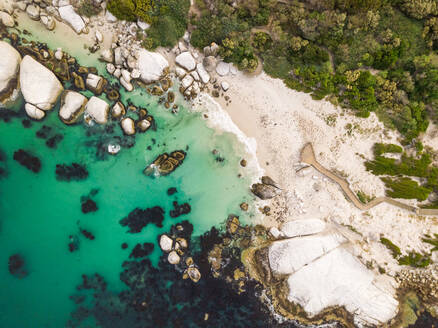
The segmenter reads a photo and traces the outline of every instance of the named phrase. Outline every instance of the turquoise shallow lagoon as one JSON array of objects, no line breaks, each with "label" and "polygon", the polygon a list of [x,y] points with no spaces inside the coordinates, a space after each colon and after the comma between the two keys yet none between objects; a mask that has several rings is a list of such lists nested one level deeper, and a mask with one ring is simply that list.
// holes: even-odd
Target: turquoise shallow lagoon
[{"label": "turquoise shallow lagoon", "polygon": [[[19,103],[15,109],[21,116],[12,118],[8,123],[0,121],[0,148],[6,159],[0,163],[7,173],[0,180],[0,316],[1,327],[64,327],[76,305],[69,298],[81,282],[81,275],[97,272],[105,278],[109,289],[117,291],[126,288],[119,278],[122,264],[137,243],[151,242],[156,245],[150,259],[156,266],[161,252],[157,243],[157,236],[169,230],[170,226],[184,219],[193,223],[195,236],[200,235],[215,225],[220,226],[231,212],[240,215],[243,222],[251,222],[252,213],[242,213],[238,205],[244,201],[250,202],[252,198],[248,190],[251,178],[238,164],[245,152],[234,135],[217,132],[207,127],[201,117],[182,108],[177,116],[172,114],[144,91],[138,90],[128,95],[121,94],[125,104],[128,97],[137,106],[146,107],[156,120],[158,130],[136,135],[133,148],[123,148],[116,156],[97,154],[97,149],[122,133],[117,122],[113,122],[114,132],[110,133],[102,127],[88,127],[81,123],[75,126],[66,126],[58,119],[58,106],[41,122],[33,122],[30,128],[23,128],[24,111]],[[150,224],[137,234],[131,234],[118,222],[137,207],[142,209],[159,205],[166,211],[162,229]],[[183,149],[188,153],[182,165],[170,175],[156,178],[146,176],[141,172],[158,154]],[[89,172],[89,177],[82,181],[57,181],[55,174],[56,164],[70,164],[74,162],[84,164]],[[41,160],[42,168],[39,173],[33,173],[13,160],[13,153],[19,149],[29,151]],[[19,279],[8,272],[8,257],[19,253],[24,259],[28,276]],[[99,207],[96,212],[85,214],[81,213],[81,197],[88,195],[94,190],[98,192],[93,198]],[[49,128],[49,137],[57,134],[64,136],[56,148],[48,148],[46,139],[35,137],[44,124]],[[191,206],[191,213],[172,219],[169,214],[175,200],[181,203],[188,202]],[[79,232],[84,228],[95,235],[95,240],[88,240]],[[78,242],[79,248],[73,252],[69,251],[70,236]],[[166,189],[176,187],[177,193],[169,196]],[[122,250],[121,244],[127,242],[129,248]]]}]

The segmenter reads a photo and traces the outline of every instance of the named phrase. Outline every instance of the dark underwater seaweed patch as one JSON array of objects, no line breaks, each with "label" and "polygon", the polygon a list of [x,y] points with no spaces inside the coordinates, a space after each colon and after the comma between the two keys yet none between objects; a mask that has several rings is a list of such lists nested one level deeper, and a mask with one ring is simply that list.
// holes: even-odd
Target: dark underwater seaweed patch
[{"label": "dark underwater seaweed patch", "polygon": [[155,207],[143,209],[137,208],[130,212],[128,216],[119,221],[122,226],[129,226],[129,233],[139,233],[146,226],[150,223],[154,224],[158,227],[162,228],[162,222],[164,219],[164,211],[160,206],[155,206]]},{"label": "dark underwater seaweed patch", "polygon": [[129,258],[136,258],[134,259],[145,257],[151,254],[154,248],[154,244],[152,243],[146,243],[148,242],[141,244],[137,244],[134,248],[129,256]]},{"label": "dark underwater seaweed patch", "polygon": [[71,165],[63,164],[57,164],[56,166],[55,175],[56,173],[56,178],[58,181],[62,181],[83,180],[87,178],[89,174],[85,166],[77,163],[72,163]]},{"label": "dark underwater seaweed patch", "polygon": [[173,202],[173,207],[174,207],[169,213],[172,218],[175,218],[180,216],[181,215],[187,214],[190,213],[191,209],[191,207],[188,203],[178,204],[177,200]]},{"label": "dark underwater seaweed patch", "polygon": [[176,193],[177,193],[177,189],[174,187],[170,187],[172,188],[168,188],[167,193],[167,195],[171,196],[172,195]]},{"label": "dark underwater seaweed patch", "polygon": [[17,254],[14,254],[9,257],[8,263],[8,267],[10,274],[20,279],[25,277],[29,274],[25,268],[25,263],[24,259],[21,255]]},{"label": "dark underwater seaweed patch", "polygon": [[41,169],[41,162],[39,158],[30,154],[30,153],[22,149],[17,150],[19,151],[14,152],[13,159],[26,168],[35,173],[38,173]]},{"label": "dark underwater seaweed patch", "polygon": [[81,201],[81,209],[82,213],[86,214],[92,212],[96,212],[98,209],[97,203],[93,200],[91,198],[87,198]]}]

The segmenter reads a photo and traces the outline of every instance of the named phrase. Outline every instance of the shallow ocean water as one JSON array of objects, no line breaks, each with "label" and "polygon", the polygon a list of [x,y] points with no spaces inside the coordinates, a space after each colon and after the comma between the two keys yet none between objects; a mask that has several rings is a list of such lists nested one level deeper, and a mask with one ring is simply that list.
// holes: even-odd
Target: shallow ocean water
[{"label": "shallow ocean water", "polygon": [[[173,115],[144,91],[138,89],[129,95],[121,94],[125,104],[128,97],[135,105],[147,108],[157,121],[157,131],[150,130],[143,134],[137,134],[134,148],[123,148],[117,156],[106,155],[103,159],[96,156],[96,143],[105,142],[114,135],[123,136],[118,123],[114,122],[114,133],[106,133],[102,127],[88,127],[81,123],[74,126],[66,126],[57,118],[58,106],[41,122],[33,122],[30,128],[23,128],[24,111],[21,103],[14,107],[21,116],[13,118],[7,123],[0,121],[0,149],[7,159],[0,164],[6,171],[6,175],[0,178],[0,327],[64,327],[75,306],[69,298],[81,282],[81,275],[98,272],[109,283],[108,288],[115,291],[125,288],[119,278],[121,266],[137,243],[151,242],[155,244],[154,252],[149,257],[155,266],[161,254],[156,237],[167,231],[171,225],[187,219],[194,225],[194,236],[200,235],[215,225],[221,225],[230,213],[238,214],[244,222],[250,223],[253,212],[242,213],[238,204],[252,199],[248,189],[252,177],[238,165],[244,153],[244,148],[231,133],[219,133],[207,127],[201,116],[182,108],[178,115]],[[166,211],[162,229],[150,223],[138,234],[129,233],[118,222],[137,207],[143,208],[159,206]],[[141,171],[160,154],[181,149],[187,151],[187,158],[171,175],[156,178],[145,176]],[[66,182],[55,180],[55,164],[69,164],[73,162],[84,164],[89,172],[87,180]],[[13,159],[13,153],[19,149],[29,151],[42,161],[42,170],[34,174]],[[19,280],[8,272],[8,257],[17,253],[23,256],[28,276]],[[63,138],[54,150],[46,146],[46,139],[37,138],[36,133],[44,125],[51,128],[50,136],[61,134]],[[93,198],[98,206],[97,212],[85,214],[81,213],[81,197],[89,195],[92,190],[98,191]],[[191,213],[172,219],[169,215],[174,200],[191,204]],[[68,250],[69,236],[79,239],[79,249],[73,253]],[[88,240],[79,232],[80,227],[95,234],[95,240]],[[175,186],[177,193],[169,197],[166,190]],[[125,251],[120,247],[125,241],[129,246]],[[211,152],[215,149],[219,152],[215,155]]]}]

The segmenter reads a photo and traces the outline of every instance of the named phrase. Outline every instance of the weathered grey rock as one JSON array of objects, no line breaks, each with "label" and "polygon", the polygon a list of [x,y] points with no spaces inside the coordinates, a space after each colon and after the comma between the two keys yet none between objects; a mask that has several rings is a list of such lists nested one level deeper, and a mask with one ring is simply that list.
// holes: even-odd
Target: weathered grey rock
[{"label": "weathered grey rock", "polygon": [[200,81],[200,79],[199,74],[195,71],[194,71],[190,73],[194,79],[196,81]]},{"label": "weathered grey rock", "polygon": [[117,18],[113,15],[107,10],[105,14],[105,18],[107,22],[113,23],[117,21]]},{"label": "weathered grey rock", "polygon": [[10,99],[15,89],[18,89],[19,86],[18,81],[18,73],[21,61],[21,57],[17,50],[8,43],[4,41],[0,41],[0,56],[3,60],[0,60],[0,103],[3,104],[7,103]]},{"label": "weathered grey rock", "polygon": [[198,63],[197,66],[196,70],[201,80],[204,84],[208,83],[210,80],[210,76],[209,74],[204,67],[205,66],[201,63]]},{"label": "weathered grey rock", "polygon": [[26,12],[31,19],[35,20],[39,20],[40,18],[40,9],[38,6],[31,4],[26,7]]},{"label": "weathered grey rock", "polygon": [[64,22],[65,22],[78,34],[79,34],[84,31],[85,27],[86,27],[84,22],[82,18],[75,11],[72,5],[67,5],[59,8],[59,12],[60,16]]},{"label": "weathered grey rock", "polygon": [[14,11],[14,5],[16,5],[16,1],[14,0],[4,0],[0,1],[0,10],[5,12],[9,14],[10,15],[12,15]]},{"label": "weathered grey rock", "polygon": [[42,110],[51,110],[57,101],[64,88],[53,72],[28,55],[26,55],[23,59],[20,66],[20,80],[21,90],[25,101],[37,107]]},{"label": "weathered grey rock", "polygon": [[113,53],[111,49],[103,49],[101,53],[101,58],[105,61],[109,63],[112,63],[114,59],[114,57]]},{"label": "weathered grey rock", "polygon": [[61,106],[59,112],[59,116],[62,121],[66,124],[74,124],[85,110],[85,106],[87,102],[87,98],[81,94],[75,91],[65,90],[61,98]]},{"label": "weathered grey rock", "polygon": [[274,186],[268,185],[261,183],[256,183],[252,185],[251,190],[257,197],[264,200],[273,198],[279,194],[280,190]]},{"label": "weathered grey rock", "polygon": [[26,11],[27,5],[27,3],[23,2],[20,2],[16,3],[17,8],[22,11]]},{"label": "weathered grey rock", "polygon": [[180,261],[180,257],[177,253],[176,251],[171,251],[168,255],[168,262],[171,264],[175,265],[179,263]]},{"label": "weathered grey rock", "polygon": [[141,80],[145,83],[152,83],[157,81],[163,77],[166,73],[169,66],[168,62],[162,55],[158,53],[150,52],[144,49],[141,49],[138,54],[138,67],[137,67],[140,72],[141,76]]},{"label": "weathered grey rock", "polygon": [[230,64],[222,61],[217,64],[216,69],[217,74],[221,75],[219,76],[224,76],[228,75],[228,74],[230,70]]},{"label": "weathered grey rock", "polygon": [[123,131],[126,135],[134,135],[136,131],[135,130],[135,124],[133,119],[128,117],[122,119],[120,124]]},{"label": "weathered grey rock", "polygon": [[114,49],[114,61],[115,65],[117,65],[122,66],[124,62],[124,58],[122,52],[122,48],[120,47],[118,47]]},{"label": "weathered grey rock", "polygon": [[168,253],[169,252],[172,250],[173,244],[173,240],[168,236],[164,234],[162,235],[161,235],[159,243],[160,247],[163,251]]},{"label": "weathered grey rock", "polygon": [[184,51],[186,52],[183,52],[175,58],[176,63],[188,71],[193,71],[196,67],[196,62],[192,55],[189,51]]},{"label": "weathered grey rock", "polygon": [[106,68],[108,73],[110,74],[114,74],[115,70],[116,70],[115,66],[111,63],[107,63]]},{"label": "weathered grey rock", "polygon": [[227,91],[229,88],[229,83],[225,81],[223,81],[222,80],[221,85],[223,91]]},{"label": "weathered grey rock", "polygon": [[102,92],[104,81],[103,77],[90,73],[87,75],[86,84],[87,88],[93,92],[94,93],[99,94]]},{"label": "weathered grey rock", "polygon": [[10,14],[6,13],[7,12],[0,11],[0,19],[1,23],[7,27],[13,27],[15,24],[15,22],[13,18]]},{"label": "weathered grey rock", "polygon": [[208,72],[212,72],[216,69],[217,63],[217,61],[215,57],[210,56],[203,58],[203,65],[206,71]]},{"label": "weathered grey rock", "polygon": [[192,266],[187,269],[187,273],[189,277],[192,281],[196,283],[197,282],[201,279],[201,274],[199,270],[196,267]]},{"label": "weathered grey rock", "polygon": [[86,105],[85,108],[86,113],[97,123],[99,124],[103,124],[107,123],[108,118],[109,106],[107,102],[97,97],[93,96],[89,100]]},{"label": "weathered grey rock", "polygon": [[56,23],[54,18],[51,16],[43,15],[45,16],[41,16],[41,21],[44,26],[50,31],[52,30],[56,27]]},{"label": "weathered grey rock", "polygon": [[45,114],[45,112],[41,110],[32,104],[26,103],[25,106],[25,110],[27,115],[31,118],[36,120],[40,120],[44,118]]},{"label": "weathered grey rock", "polygon": [[103,42],[103,37],[102,33],[98,30],[95,31],[95,36],[96,42],[101,43]]}]

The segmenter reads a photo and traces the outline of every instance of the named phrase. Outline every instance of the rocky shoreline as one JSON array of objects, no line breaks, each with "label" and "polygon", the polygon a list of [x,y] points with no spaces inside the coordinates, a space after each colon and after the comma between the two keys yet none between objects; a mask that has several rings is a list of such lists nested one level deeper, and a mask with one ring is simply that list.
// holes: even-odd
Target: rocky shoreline
[{"label": "rocky shoreline", "polygon": [[[232,235],[243,229],[245,238],[239,239],[239,245],[245,253],[242,257],[246,267],[233,270],[238,291],[246,279],[254,278],[264,285],[276,312],[289,319],[298,319],[305,323],[321,323],[327,321],[341,321],[345,326],[360,325],[394,326],[400,322],[401,308],[396,290],[414,290],[433,314],[437,312],[436,284],[438,280],[435,265],[426,270],[406,270],[398,273],[395,278],[368,268],[356,256],[362,252],[354,248],[361,241],[348,230],[326,221],[296,220],[268,232],[263,228],[244,228],[231,217],[228,222],[228,233]],[[61,49],[49,49],[46,45],[30,42],[5,29],[14,27],[14,10],[21,10],[34,20],[39,20],[49,30],[56,28],[56,21],[67,23],[76,33],[89,33],[87,19],[78,15],[70,2],[61,0],[56,2],[38,1],[2,2],[0,19],[4,26],[1,31],[3,40],[7,37],[11,42],[0,41],[0,52],[9,65],[0,65],[0,100],[3,106],[14,103],[20,91],[24,98],[26,115],[35,120],[41,120],[60,101],[59,118],[66,124],[74,124],[83,119],[88,124],[106,124],[111,117],[118,121],[125,135],[131,136],[154,127],[153,117],[144,109],[120,102],[119,85],[112,85],[92,67],[83,67]],[[220,60],[217,56],[218,46],[213,44],[201,53],[191,47],[188,33],[171,51],[151,52],[141,48],[135,37],[138,30],[147,30],[143,24],[118,22],[106,11],[105,22],[117,25],[118,38],[111,40],[110,47],[102,49],[100,45],[105,35],[95,32],[95,43],[89,51],[99,52],[109,74],[115,77],[127,92],[133,91],[137,85],[145,87],[148,92],[159,97],[164,106],[176,113],[179,107],[174,103],[178,97],[172,88],[175,79],[181,97],[193,102],[201,93],[211,92],[213,97],[223,96],[227,105],[231,101],[226,94],[230,86],[224,79],[228,74],[237,74],[235,67]],[[187,240],[174,231],[171,238],[165,234],[159,242],[170,264],[182,266],[183,276],[197,283],[203,275],[190,257],[183,257]],[[155,170],[164,175],[170,173],[182,163],[186,155],[182,150],[159,156],[144,172],[153,175]],[[282,194],[281,188],[270,177],[264,177],[252,186],[252,192],[262,200],[273,199]],[[211,249],[211,259],[222,257],[224,245]],[[223,276],[221,268],[214,261],[210,263],[212,275]],[[109,144],[107,148],[109,154],[117,154],[121,145]],[[94,96],[87,98],[78,91],[90,90]],[[72,82],[72,89],[64,90],[66,82]],[[352,289],[363,293],[350,295]],[[135,120],[126,114],[135,112]],[[331,299],[325,299],[325,294],[334,295]],[[300,256],[292,257],[298,248]],[[106,95],[107,101],[97,96]],[[326,268],[331,270],[321,275]]]}]

